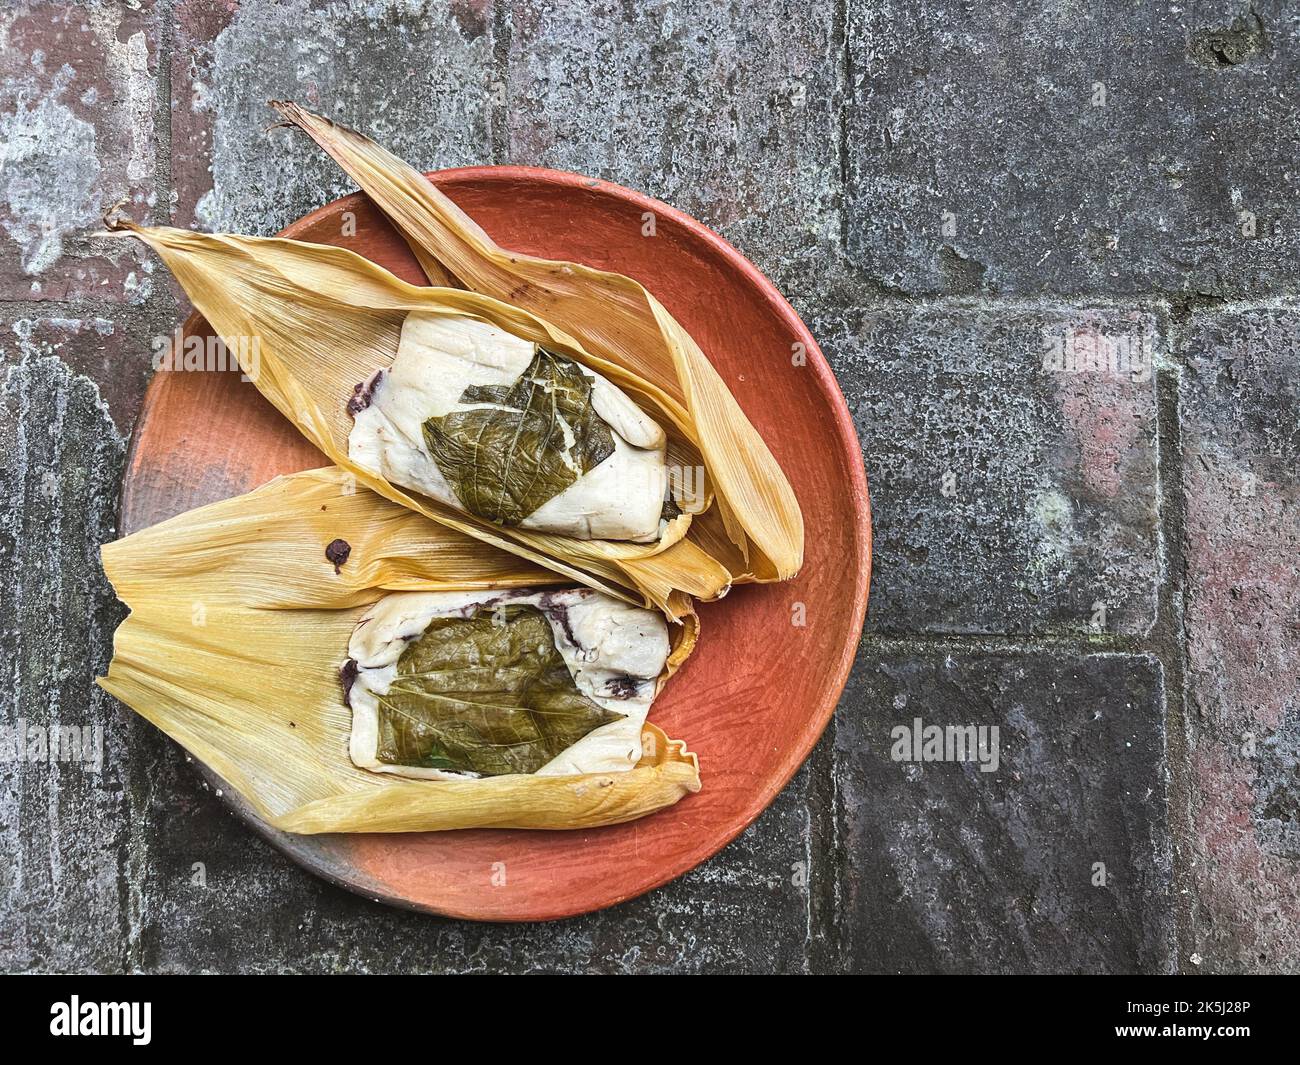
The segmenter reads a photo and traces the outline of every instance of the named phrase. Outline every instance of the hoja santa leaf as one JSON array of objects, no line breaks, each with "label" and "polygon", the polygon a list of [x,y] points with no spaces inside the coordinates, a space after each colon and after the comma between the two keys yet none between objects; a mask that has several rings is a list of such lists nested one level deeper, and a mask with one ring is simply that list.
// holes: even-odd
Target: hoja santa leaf
[{"label": "hoja santa leaf", "polygon": [[434,618],[423,634],[404,651],[398,661],[397,674],[386,694],[379,696],[379,760],[386,763],[477,773],[486,776],[534,772],[598,727],[622,718],[581,694],[555,643],[549,621],[533,606],[509,606],[468,618]]},{"label": "hoja santa leaf", "polygon": [[428,419],[422,429],[427,448],[464,507],[477,516],[502,525],[515,526],[613,453],[615,446],[611,429],[592,407],[592,381],[571,361],[539,347],[530,366],[512,386],[471,386],[461,395],[461,402],[485,405]]}]

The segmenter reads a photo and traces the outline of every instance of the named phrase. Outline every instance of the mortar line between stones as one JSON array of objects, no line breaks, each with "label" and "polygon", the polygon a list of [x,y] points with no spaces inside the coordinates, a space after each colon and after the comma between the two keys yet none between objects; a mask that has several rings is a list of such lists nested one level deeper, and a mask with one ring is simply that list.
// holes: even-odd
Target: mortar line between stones
[{"label": "mortar line between stones", "polygon": [[174,0],[164,0],[160,7],[157,89],[158,96],[155,108],[154,132],[155,144],[155,186],[157,198],[153,214],[157,224],[170,225],[173,189],[172,159],[171,68],[175,22]]},{"label": "mortar line between stones", "polygon": [[[1196,971],[1189,961],[1195,946],[1195,893],[1192,889],[1193,827],[1191,788],[1191,746],[1187,711],[1186,668],[1187,661],[1185,524],[1186,502],[1182,478],[1183,452],[1180,385],[1182,371],[1178,365],[1157,372],[1158,487],[1161,573],[1155,639],[1165,672],[1165,731],[1168,778],[1167,806],[1171,847],[1171,894],[1176,972]],[[1186,323],[1170,320],[1167,330],[1171,347],[1182,350],[1186,336]]]},{"label": "mortar line between stones", "polygon": [[[1300,301],[1300,289],[1279,291],[1267,297],[1213,298],[1204,303],[1189,299],[1186,293],[1151,292],[1122,295],[1107,293],[1063,293],[966,295],[920,294],[914,295],[899,291],[885,291],[881,282],[850,270],[852,276],[843,280],[861,286],[859,304],[863,310],[931,310],[938,312],[982,311],[1033,312],[1093,309],[1115,311],[1134,310],[1165,314],[1179,320],[1194,319],[1202,314],[1294,309]],[[790,289],[783,293],[793,304],[825,295],[822,289],[808,292]]]},{"label": "mortar line between stones", "polygon": [[0,310],[8,317],[32,316],[49,319],[68,318],[102,317],[108,319],[127,316],[134,313],[144,316],[152,305],[152,299],[137,303],[117,302],[99,296],[61,300],[0,299]]},{"label": "mortar line between stones", "polygon": [[[493,165],[501,165],[509,162],[510,138],[508,125],[509,105],[509,50],[512,28],[507,4],[494,4],[492,15],[492,52],[491,67],[494,84],[488,85],[489,144],[490,160]],[[497,101],[496,83],[501,86],[500,102]]]},{"label": "mortar line between stones", "polygon": [[834,23],[841,37],[840,64],[841,95],[838,111],[838,131],[837,144],[840,184],[839,235],[836,258],[843,261],[848,259],[849,197],[849,154],[848,150],[850,111],[854,98],[853,64],[850,44],[848,0],[838,0],[834,15]]},{"label": "mortar line between stones", "polygon": [[866,633],[863,639],[869,639],[873,645],[891,653],[950,650],[964,652],[1021,654],[1027,655],[1068,652],[1090,655],[1138,655],[1155,653],[1154,627],[1146,634],[1127,635],[1110,633],[1069,635],[1033,634],[897,633]]},{"label": "mortar line between stones", "polygon": [[[843,963],[839,907],[842,866],[845,857],[840,838],[837,788],[835,778],[835,756],[836,718],[833,713],[820,740],[809,760],[810,773],[806,804],[809,820],[808,877],[808,940],[805,946],[805,970],[815,973],[838,973]],[[848,206],[848,136],[849,110],[853,91],[848,19],[848,0],[837,0],[833,17],[832,31],[840,40],[838,129],[837,146],[840,183],[840,206],[838,259],[846,257]]]},{"label": "mortar line between stones", "polygon": [[809,761],[810,776],[806,803],[809,817],[808,891],[807,899],[809,940],[805,948],[805,969],[814,973],[839,973],[843,964],[839,907],[843,852],[839,833],[838,798],[835,777],[835,740],[837,728],[836,718],[833,714]]},{"label": "mortar line between stones", "polygon": [[89,318],[98,318],[128,324],[142,324],[152,319],[154,310],[151,302],[137,303],[116,303],[102,299],[63,302],[22,300],[0,300],[0,313],[5,319],[38,318],[49,321],[57,321],[62,318],[83,320]]}]

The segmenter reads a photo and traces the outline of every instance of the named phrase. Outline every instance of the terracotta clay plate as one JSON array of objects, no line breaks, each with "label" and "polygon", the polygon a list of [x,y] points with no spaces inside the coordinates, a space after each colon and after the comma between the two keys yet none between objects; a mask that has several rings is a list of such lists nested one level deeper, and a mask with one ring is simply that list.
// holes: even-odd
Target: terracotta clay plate
[{"label": "terracotta clay plate", "polygon": [[[666,810],[627,825],[571,833],[483,830],[401,835],[290,836],[263,824],[228,787],[222,795],[259,832],[298,863],[327,879],[373,898],[440,914],[484,920],[539,920],[575,915],[619,903],[675,878],[722,849],[770,803],[805,759],[830,718],[852,663],[865,614],[870,568],[870,526],[867,487],[856,433],[835,380],[812,336],[775,288],[738,252],[702,225],[664,204],[610,183],[543,169],[499,167],[448,170],[429,177],[500,243],[512,249],[626,273],[645,284],[698,340],[786,471],[800,500],[806,524],[806,561],[800,577],[787,584],[737,587],[723,602],[701,605],[702,639],[696,652],[654,705],[652,719],[699,754],[704,790]],[[274,476],[328,464],[238,373],[159,371],[152,382],[133,438],[123,492],[122,529],[133,532],[189,509],[250,490]],[[414,283],[424,278],[405,244],[364,195],[334,202],[288,227],[284,236],[348,247]],[[184,325],[188,334],[211,335],[197,315]],[[642,236],[646,211],[655,215],[655,236]]]}]

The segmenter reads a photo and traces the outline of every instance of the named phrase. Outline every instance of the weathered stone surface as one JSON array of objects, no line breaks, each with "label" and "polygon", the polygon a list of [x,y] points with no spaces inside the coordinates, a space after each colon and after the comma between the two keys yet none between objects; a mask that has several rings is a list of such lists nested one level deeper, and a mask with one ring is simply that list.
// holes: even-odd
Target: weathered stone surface
[{"label": "weathered stone surface", "polygon": [[0,968],[9,971],[117,970],[125,964],[137,924],[139,898],[134,888],[133,797],[147,773],[148,744],[137,745],[140,728],[92,683],[109,659],[112,630],[122,615],[98,567],[97,544],[111,538],[124,443],[93,383],[50,355],[28,355],[18,360],[11,343],[0,338],[0,501],[0,630],[5,646],[0,746],[0,834],[6,859],[0,866]]},{"label": "weathered stone surface", "polygon": [[[148,320],[133,311],[122,311],[111,316],[59,317],[44,315],[7,315],[0,304],[0,358],[8,362],[39,359],[44,356],[55,356],[68,370],[94,388],[107,409],[115,434],[129,435],[139,409],[152,368],[152,346],[154,339]],[[115,493],[118,486],[107,483],[110,492]]]},{"label": "weathered stone surface", "polygon": [[1195,318],[1186,340],[1184,390],[1184,479],[1186,494],[1187,630],[1193,735],[1191,776],[1200,922],[1197,948],[1207,969],[1219,971],[1300,971],[1300,742],[1300,689],[1295,676],[1300,650],[1300,426],[1300,306],[1235,311]]},{"label": "weathered stone surface", "polygon": [[839,308],[809,319],[837,371],[861,438],[872,493],[875,539],[869,628],[880,631],[1110,633],[1143,633],[1155,618],[1157,581],[1155,383],[1152,363],[1165,342],[1149,313],[1073,309]]},{"label": "weathered stone surface", "polygon": [[122,200],[136,217],[148,216],[155,201],[154,122],[159,19],[153,2],[136,5],[35,3],[6,8],[0,15],[0,197],[0,299],[61,300],[86,298],[116,302],[142,302],[151,291],[153,264],[136,246],[92,237],[105,210]]},{"label": "weathered stone surface", "polygon": [[576,171],[620,183],[665,200],[721,232],[779,282],[798,291],[814,288],[840,237],[839,99],[842,44],[834,5],[778,0],[681,5],[662,0],[636,5],[563,1],[551,4],[505,3],[507,161]]},{"label": "weathered stone surface", "polygon": [[846,110],[847,244],[850,260],[873,280],[914,293],[1173,293],[1248,294],[1292,287],[1300,261],[1299,192],[1292,155],[1278,147],[1300,136],[1300,81],[1295,48],[1300,28],[1283,0],[1253,3],[1218,0],[1176,5],[1105,0],[1083,4],[967,4],[949,0],[850,0],[848,23],[849,103]]},{"label": "weathered stone surface", "polygon": [[292,99],[362,130],[424,170],[492,162],[490,116],[492,39],[489,22],[480,5],[353,0],[323,5],[304,0],[256,0],[226,7],[197,0],[181,0],[176,10],[177,47],[172,59],[173,166],[175,224],[266,235],[356,187],[307,137],[283,129],[265,133],[277,116],[266,106],[270,99]]},{"label": "weathered stone surface", "polygon": [[[880,972],[1161,972],[1173,968],[1170,839],[1166,822],[1162,673],[1159,663],[1147,656],[953,653],[876,654],[866,645],[837,715],[836,755],[845,864],[841,934],[844,969]],[[893,761],[894,727],[926,724],[999,726],[1000,764],[995,772],[982,772],[979,763]]]},{"label": "weathered stone surface", "polygon": [[493,925],[448,920],[387,908],[330,886],[295,867],[243,827],[205,787],[194,768],[175,750],[154,792],[148,880],[149,922],[143,937],[141,963],[146,969],[166,972],[225,971],[512,973],[799,972],[805,968],[808,902],[809,831],[802,774],[752,828],[719,855],[671,885],[607,911],[552,924]]}]

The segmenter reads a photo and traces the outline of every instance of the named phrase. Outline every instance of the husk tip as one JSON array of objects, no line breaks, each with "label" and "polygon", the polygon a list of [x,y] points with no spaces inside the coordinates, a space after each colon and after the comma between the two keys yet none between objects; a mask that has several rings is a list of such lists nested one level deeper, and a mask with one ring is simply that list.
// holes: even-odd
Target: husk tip
[{"label": "husk tip", "polygon": [[272,123],[265,128],[264,132],[268,133],[275,129],[296,127],[298,123],[297,119],[302,113],[302,109],[295,101],[280,99],[271,99],[267,101],[268,106],[280,116],[282,120]]},{"label": "husk tip", "polygon": [[141,227],[122,211],[128,202],[125,198],[117,201],[105,210],[101,216],[101,221],[105,229],[94,236],[115,236],[128,235],[139,231]]},{"label": "husk tip", "polygon": [[334,128],[342,128],[331,119],[313,114],[293,100],[281,99],[270,99],[267,105],[280,116],[282,120],[267,127],[267,131],[272,129],[288,127],[299,128],[306,132],[310,132],[309,125],[318,124]]}]

